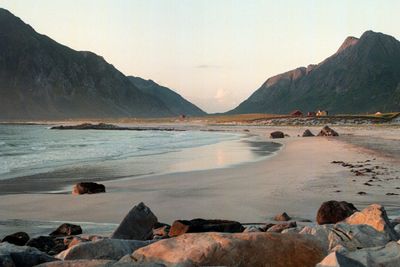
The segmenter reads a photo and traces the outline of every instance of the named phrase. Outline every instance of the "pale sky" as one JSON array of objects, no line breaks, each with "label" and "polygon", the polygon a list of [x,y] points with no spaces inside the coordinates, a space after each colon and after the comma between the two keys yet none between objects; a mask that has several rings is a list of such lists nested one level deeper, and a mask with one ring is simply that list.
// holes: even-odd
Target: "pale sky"
[{"label": "pale sky", "polygon": [[232,109],[254,92],[269,77],[294,68],[320,62],[335,52],[347,36],[360,36],[366,29],[386,33],[400,40],[400,0],[338,0],[292,1],[244,0],[240,1],[218,0],[87,0],[83,1],[65,0],[0,0],[0,7],[6,8],[38,31],[76,50],[88,50],[100,55],[126,75],[132,75],[153,80],[176,91],[208,112],[220,112]]}]

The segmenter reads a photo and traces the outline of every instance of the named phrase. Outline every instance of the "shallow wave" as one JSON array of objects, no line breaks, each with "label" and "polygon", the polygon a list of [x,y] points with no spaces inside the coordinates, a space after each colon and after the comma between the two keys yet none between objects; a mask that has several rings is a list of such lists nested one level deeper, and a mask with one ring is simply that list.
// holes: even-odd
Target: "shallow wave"
[{"label": "shallow wave", "polygon": [[200,132],[158,132],[106,131],[53,131],[41,126],[13,126],[1,125],[0,138],[7,141],[2,141],[6,146],[0,146],[0,179],[16,177],[23,175],[30,175],[70,166],[81,166],[88,163],[99,163],[112,160],[120,160],[133,158],[142,160],[147,157],[151,163],[151,156],[166,154],[190,148],[213,144],[223,141],[236,139],[239,137],[235,134]]}]

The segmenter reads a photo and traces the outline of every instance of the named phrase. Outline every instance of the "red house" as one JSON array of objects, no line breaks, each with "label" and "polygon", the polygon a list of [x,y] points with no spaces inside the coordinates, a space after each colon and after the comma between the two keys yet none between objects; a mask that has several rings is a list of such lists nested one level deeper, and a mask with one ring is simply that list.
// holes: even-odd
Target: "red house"
[{"label": "red house", "polygon": [[289,115],[294,116],[302,116],[303,114],[301,111],[297,110],[294,111],[290,113],[292,114]]}]

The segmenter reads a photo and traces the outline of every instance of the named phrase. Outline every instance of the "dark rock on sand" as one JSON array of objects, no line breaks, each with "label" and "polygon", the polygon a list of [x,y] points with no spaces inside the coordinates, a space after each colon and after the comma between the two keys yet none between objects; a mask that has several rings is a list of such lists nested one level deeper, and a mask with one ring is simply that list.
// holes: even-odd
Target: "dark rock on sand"
[{"label": "dark rock on sand", "polygon": [[60,238],[48,236],[38,236],[40,237],[33,238],[28,241],[26,245],[27,246],[34,247],[41,251],[46,253],[50,255],[55,255],[66,249],[67,249],[67,247],[64,243],[64,238]]},{"label": "dark rock on sand", "polygon": [[23,246],[28,242],[30,238],[28,234],[24,232],[18,232],[7,236],[3,238],[2,242],[6,242],[19,246]]},{"label": "dark rock on sand", "polygon": [[153,233],[153,229],[158,220],[156,216],[152,212],[143,202],[133,207],[125,217],[110,238],[117,239],[124,239],[143,240],[147,240],[152,238]]},{"label": "dark rock on sand", "polygon": [[318,211],[316,219],[318,224],[322,225],[323,224],[334,224],[341,221],[345,219],[354,213],[354,212],[358,211],[356,207],[351,203],[349,203],[345,201],[340,201],[342,202],[331,200],[332,201],[323,202]]},{"label": "dark rock on sand", "polygon": [[277,221],[287,221],[291,220],[291,217],[285,212],[281,213],[283,214],[279,214],[274,217],[274,220]]},{"label": "dark rock on sand", "polygon": [[50,236],[64,236],[77,235],[82,234],[82,228],[78,225],[71,224],[67,223],[63,223],[65,224],[60,225],[57,229],[50,234]]},{"label": "dark rock on sand", "polygon": [[26,245],[30,247],[34,247],[43,252],[48,253],[57,245],[53,237],[45,236],[38,236],[40,237],[33,238],[28,241]]},{"label": "dark rock on sand", "polygon": [[12,244],[6,242],[0,244],[0,266],[5,267],[26,267],[35,266],[39,264],[47,262],[55,261],[58,260],[42,252],[37,249],[32,247],[22,246],[16,246]]},{"label": "dark rock on sand", "polygon": [[302,137],[311,137],[316,136],[308,129],[307,129],[303,132]]},{"label": "dark rock on sand", "polygon": [[72,193],[74,195],[91,194],[102,193],[106,192],[105,190],[105,186],[102,184],[100,184],[92,182],[84,182],[76,184],[73,188]]},{"label": "dark rock on sand", "polygon": [[339,136],[339,134],[328,126],[326,126],[319,132],[318,136]]},{"label": "dark rock on sand", "polygon": [[274,139],[283,138],[285,137],[285,134],[283,132],[279,131],[274,131],[276,132],[272,132],[270,135],[270,138]]},{"label": "dark rock on sand", "polygon": [[243,232],[245,229],[241,223],[235,221],[223,220],[214,220],[196,219],[191,220],[176,220],[172,225],[169,234],[170,237],[178,236],[187,233],[213,232],[221,232],[236,233]]}]

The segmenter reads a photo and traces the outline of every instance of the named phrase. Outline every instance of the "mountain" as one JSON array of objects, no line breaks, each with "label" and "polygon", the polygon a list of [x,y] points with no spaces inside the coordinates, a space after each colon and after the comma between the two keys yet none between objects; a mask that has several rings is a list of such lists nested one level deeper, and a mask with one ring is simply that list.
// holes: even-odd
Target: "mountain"
[{"label": "mountain", "polygon": [[76,51],[58,43],[46,36],[38,33],[31,27],[5,9],[0,9],[0,120],[23,119],[56,119],[79,118],[151,117],[176,116],[175,107],[169,107],[157,97],[146,93],[139,89],[123,74],[101,57],[93,53],[85,51]]},{"label": "mountain", "polygon": [[161,101],[175,114],[183,114],[192,116],[196,116],[205,115],[206,113],[202,110],[190,102],[185,99],[180,95],[168,88],[160,85],[151,80],[146,80],[140,77],[128,76],[129,80],[138,88],[143,92],[148,94]]},{"label": "mountain", "polygon": [[348,37],[340,47],[336,53],[317,65],[310,65],[306,67],[301,67],[270,78],[246,100],[234,109],[228,112],[229,114],[252,113],[268,113],[285,114],[298,109],[304,112],[313,111],[320,109],[327,110],[332,114],[349,113],[356,113],[394,111],[400,111],[400,42],[391,36],[367,30],[360,38]]}]

